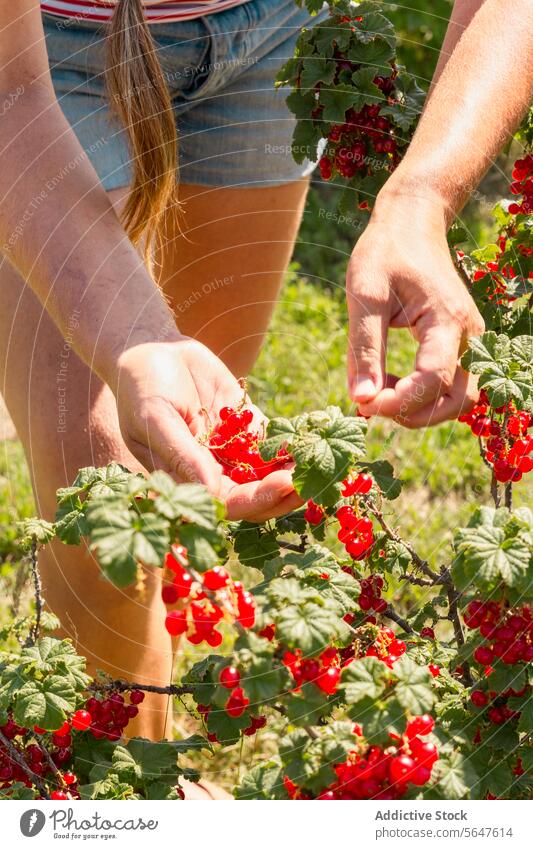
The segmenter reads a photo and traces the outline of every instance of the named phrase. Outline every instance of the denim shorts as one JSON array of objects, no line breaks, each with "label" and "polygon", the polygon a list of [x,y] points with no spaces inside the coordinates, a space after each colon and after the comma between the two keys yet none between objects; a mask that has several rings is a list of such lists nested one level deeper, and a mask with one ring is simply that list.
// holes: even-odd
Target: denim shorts
[{"label": "denim shorts", "polygon": [[[255,187],[284,184],[307,176],[313,169],[314,163],[295,164],[290,151],[294,120],[285,103],[287,89],[274,89],[274,81],[279,68],[292,55],[298,32],[312,20],[293,0],[251,0],[242,5],[193,20],[150,25],[170,92],[179,136],[179,169],[181,182],[208,186]],[[102,24],[74,19],[63,19],[43,14],[44,29],[54,87],[61,108],[107,190],[128,186],[131,174],[126,131],[109,112],[104,79],[106,30]]]}]

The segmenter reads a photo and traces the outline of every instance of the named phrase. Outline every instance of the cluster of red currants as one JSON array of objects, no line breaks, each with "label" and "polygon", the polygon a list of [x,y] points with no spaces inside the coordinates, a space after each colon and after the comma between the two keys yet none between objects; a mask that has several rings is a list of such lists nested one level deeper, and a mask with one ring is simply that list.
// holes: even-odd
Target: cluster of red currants
[{"label": "cluster of red currants", "polygon": [[467,627],[473,630],[479,630],[480,635],[485,638],[485,642],[477,647],[473,654],[473,660],[484,668],[485,685],[478,685],[472,690],[470,698],[474,706],[481,709],[487,708],[485,716],[492,723],[498,725],[519,716],[521,712],[513,711],[506,703],[507,698],[524,695],[528,685],[520,691],[509,689],[502,693],[498,693],[490,688],[491,664],[499,658],[505,664],[529,663],[533,662],[533,609],[529,604],[518,608],[511,608],[500,602],[475,599],[469,603],[464,614],[464,620]]},{"label": "cluster of red currants", "polygon": [[[219,675],[219,684],[224,688],[230,691],[225,706],[225,710],[228,715],[233,718],[240,718],[248,708],[250,704],[249,698],[244,694],[244,690],[241,686],[241,676],[239,670],[233,665],[224,666]],[[251,736],[266,726],[266,717],[262,715],[253,715],[249,713],[250,724],[244,729],[242,733],[247,736]],[[197,704],[198,713],[206,720],[212,708],[207,705]],[[207,736],[210,742],[214,743],[218,742],[216,735],[210,732]]]},{"label": "cluster of red currants", "polygon": [[407,647],[405,642],[396,636],[393,630],[387,627],[379,627],[375,626],[367,630],[368,636],[366,639],[356,640],[353,646],[354,653],[352,662],[362,657],[375,657],[384,663],[391,669],[394,664],[406,651]]},{"label": "cluster of red currants", "polygon": [[[374,542],[374,537],[372,521],[366,516],[359,515],[358,511],[356,506],[344,504],[336,510],[335,514],[340,526],[338,538],[343,544],[348,554],[355,560],[361,560],[369,553]],[[341,495],[345,498],[357,498],[357,496],[368,494],[372,488],[374,482],[371,476],[364,473],[352,472],[342,483]],[[304,515],[307,522],[311,525],[319,525],[326,517],[326,513],[322,507],[309,499]]]},{"label": "cluster of red currants", "polygon": [[166,557],[165,565],[174,575],[173,581],[164,585],[162,592],[163,601],[169,606],[182,600],[185,606],[168,612],[165,621],[166,629],[171,636],[187,635],[187,640],[192,644],[197,645],[203,642],[214,648],[222,643],[222,633],[216,628],[224,619],[248,629],[255,624],[255,602],[251,593],[247,592],[240,582],[231,580],[229,573],[222,567],[217,566],[194,578],[188,568],[189,564],[186,548],[177,544]]},{"label": "cluster of red currants", "polygon": [[[433,731],[435,724],[434,719],[427,714],[413,717],[407,724],[405,734],[401,736],[390,733],[391,739],[395,741],[394,745],[386,747],[372,745],[363,749],[356,745],[345,761],[333,767],[338,779],[318,795],[318,800],[361,800],[365,799],[392,800],[402,798],[406,793],[410,784],[416,787],[426,786],[430,780],[433,767],[439,757],[436,745],[429,741],[421,739]],[[310,795],[285,776],[284,786],[291,799],[309,799]],[[354,735],[361,736],[360,726],[355,725]]]},{"label": "cluster of red currants", "polygon": [[[73,732],[91,732],[96,739],[106,738],[113,741],[119,740],[130,719],[138,714],[137,705],[143,701],[145,693],[134,689],[130,694],[130,704],[126,705],[124,696],[112,691],[103,701],[91,696],[87,701],[84,708],[76,710],[69,720],[65,720],[60,727],[52,732],[35,725],[32,730],[20,726],[10,717],[0,730],[6,739],[12,742],[21,758],[33,775],[44,779],[53,788],[49,797],[55,801],[80,798],[77,788],[77,776],[69,770],[62,771],[72,758]],[[10,753],[0,742],[0,789],[7,790],[15,782],[20,782],[31,788],[34,783],[21,764],[16,762]]]},{"label": "cluster of red currants", "polygon": [[[517,238],[518,230],[515,221],[508,224],[498,238],[497,243],[499,249],[493,260],[482,265],[472,274],[473,282],[486,281],[486,294],[488,299],[500,304],[510,304],[515,301],[517,296],[508,290],[508,282],[519,276],[513,264],[503,260],[509,240]],[[511,216],[526,215],[533,213],[533,154],[529,154],[523,159],[517,160],[514,165],[513,175],[513,181],[510,186],[511,194],[524,196],[522,202],[514,202],[509,204],[508,211]],[[513,249],[517,259],[519,254],[526,259],[533,255],[533,247],[520,241]],[[457,250],[457,257],[460,265],[464,257],[464,251]],[[528,273],[529,279],[533,279],[533,270]]]},{"label": "cluster of red currants", "polygon": [[373,610],[377,613],[384,613],[388,607],[387,601],[380,596],[384,586],[384,578],[378,573],[372,575],[368,578],[364,578],[360,580],[361,592],[358,601],[359,606],[362,611],[366,611]]},{"label": "cluster of red currants", "polygon": [[253,421],[253,412],[242,405],[239,409],[224,407],[219,412],[220,423],[210,432],[208,440],[208,446],[216,460],[223,467],[223,473],[236,483],[241,484],[261,480],[272,472],[284,467],[291,459],[285,450],[280,450],[274,459],[267,462],[263,460],[259,452],[259,446],[264,437],[261,433],[248,429]]},{"label": "cluster of red currants", "polygon": [[479,401],[470,413],[461,415],[458,420],[469,425],[473,433],[483,441],[484,457],[492,466],[496,480],[501,483],[520,481],[523,475],[533,470],[533,457],[529,456],[533,451],[533,435],[528,434],[528,429],[533,426],[533,416],[526,411],[517,409],[512,401],[505,405],[497,408],[491,408],[486,392],[481,390]]},{"label": "cluster of red currants", "polygon": [[[381,108],[379,103],[365,105],[359,112],[352,109],[346,110],[344,123],[333,125],[328,134],[328,142],[326,151],[318,162],[321,175],[324,180],[330,180],[336,173],[347,180],[359,175],[372,174],[376,166],[381,168],[385,165],[390,172],[399,164],[398,142],[393,125],[389,119],[380,114]],[[396,71],[387,77],[377,76],[373,81],[386,96],[389,102],[394,101],[394,96]],[[338,58],[339,68],[353,71],[359,67],[346,59]]]},{"label": "cluster of red currants", "polygon": [[523,195],[523,199],[521,203],[511,203],[508,210],[511,215],[525,215],[533,213],[533,154],[530,153],[522,159],[518,159],[515,163],[512,175],[514,181],[511,185],[511,192],[515,195]]},{"label": "cluster of red currants", "polygon": [[101,739],[105,738],[111,741],[117,741],[121,738],[124,731],[129,722],[138,715],[139,711],[138,705],[142,703],[145,697],[143,692],[139,690],[132,690],[129,695],[129,704],[121,693],[113,691],[107,693],[103,700],[93,696],[86,701],[85,707],[89,717],[89,723],[88,728],[95,739]]},{"label": "cluster of red currants", "polygon": [[333,695],[337,690],[341,675],[339,651],[334,647],[328,647],[317,657],[302,658],[302,650],[290,651],[285,651],[282,657],[282,662],[291,673],[294,681],[294,691],[298,691],[304,683],[311,682],[327,695]]}]

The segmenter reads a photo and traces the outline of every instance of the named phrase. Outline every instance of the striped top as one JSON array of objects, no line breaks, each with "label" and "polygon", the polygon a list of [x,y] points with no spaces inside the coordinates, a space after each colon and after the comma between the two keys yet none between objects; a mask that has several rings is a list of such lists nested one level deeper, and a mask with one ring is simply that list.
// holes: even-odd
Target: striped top
[{"label": "striped top", "polygon": [[[193,19],[243,4],[249,0],[143,0],[146,18],[149,23],[166,22]],[[118,0],[41,0],[41,12],[64,18],[74,18],[102,22],[108,21],[112,16],[114,8]]]}]

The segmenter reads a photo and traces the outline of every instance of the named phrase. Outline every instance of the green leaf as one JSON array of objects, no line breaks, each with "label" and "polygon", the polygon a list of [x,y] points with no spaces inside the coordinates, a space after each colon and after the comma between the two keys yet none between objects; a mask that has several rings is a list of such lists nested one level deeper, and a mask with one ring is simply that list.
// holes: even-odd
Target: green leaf
[{"label": "green leaf", "polygon": [[300,726],[317,725],[324,716],[330,712],[331,708],[331,704],[327,696],[312,682],[305,682],[298,693],[288,696],[285,703],[286,704],[287,716],[290,722]]},{"label": "green leaf", "polygon": [[147,479],[147,486],[158,494],[155,499],[155,508],[164,517],[172,521],[179,520],[193,523],[200,527],[208,529],[214,529],[220,516],[221,505],[209,494],[205,487],[193,483],[178,484],[174,482],[170,476],[161,471],[156,471]]},{"label": "green leaf", "polygon": [[520,536],[507,536],[505,528],[496,526],[481,525],[477,527],[460,530],[456,538],[456,545],[459,557],[452,567],[452,574],[458,574],[462,585],[471,581],[481,590],[492,590],[502,581],[511,588],[527,590],[532,578],[530,547]]},{"label": "green leaf", "polygon": [[246,671],[246,675],[242,680],[242,686],[252,705],[262,705],[278,697],[290,688],[292,679],[289,672],[284,666],[272,666],[272,659],[255,659]]},{"label": "green leaf", "polygon": [[311,603],[300,606],[290,606],[280,611],[276,618],[276,638],[288,646],[301,649],[303,655],[315,655],[323,651],[338,632],[339,626],[338,617],[330,610]]},{"label": "green leaf", "polygon": [[277,759],[272,759],[258,764],[245,774],[235,792],[235,796],[237,800],[264,800],[287,799],[288,797],[283,782],[283,771]]},{"label": "green leaf", "polygon": [[395,690],[395,696],[399,703],[408,711],[414,715],[422,714],[431,710],[435,702],[435,695],[431,685],[432,678],[427,667],[416,664],[408,655],[404,654],[394,665],[394,672],[398,680]]},{"label": "green leaf", "polygon": [[375,657],[364,657],[350,663],[343,671],[341,688],[344,693],[344,700],[349,706],[367,698],[374,700],[380,698],[384,693],[388,685],[388,679],[391,673],[386,666]]},{"label": "green leaf", "polygon": [[141,738],[133,738],[125,746],[117,745],[112,755],[112,765],[113,769],[121,780],[130,782],[136,787],[163,776],[168,783],[175,783],[179,773],[177,765],[177,752],[175,747],[171,742],[161,741],[155,742]]},{"label": "green leaf", "polygon": [[532,365],[530,357],[533,344],[530,337],[522,336],[512,342],[505,334],[497,335],[494,331],[490,331],[477,338],[469,339],[469,350],[463,355],[462,362],[464,368],[479,376],[478,386],[486,389],[492,406],[498,407],[513,400],[520,404],[528,401],[532,393]]},{"label": "green leaf", "polygon": [[392,465],[386,460],[371,462],[361,462],[357,464],[362,470],[370,473],[376,482],[385,498],[389,500],[394,500],[400,495],[402,487],[402,481],[394,477],[394,471]]},{"label": "green leaf", "polygon": [[48,544],[54,537],[56,532],[55,525],[43,519],[29,518],[17,523],[17,528],[20,538],[21,545],[25,548],[29,548],[34,540],[40,545]]},{"label": "green leaf", "polygon": [[88,506],[87,517],[90,528],[90,548],[95,552],[102,571],[111,582],[120,587],[132,584],[136,578],[138,564],[161,566],[170,544],[169,533],[169,521],[152,513],[138,513],[129,509],[123,499],[104,499]]},{"label": "green leaf", "polygon": [[62,542],[69,545],[79,545],[83,536],[87,535],[89,531],[89,527],[82,509],[77,508],[68,512],[62,513],[61,508],[56,517],[56,529],[57,535]]},{"label": "green leaf", "polygon": [[405,731],[406,717],[404,709],[394,697],[382,702],[377,702],[373,699],[368,698],[360,701],[350,709],[350,715],[353,721],[359,722],[363,726],[364,736],[369,744],[386,746],[390,744],[390,732],[401,734]]},{"label": "green leaf", "polygon": [[350,50],[350,60],[363,65],[373,65],[382,68],[386,66],[387,72],[390,72],[389,62],[394,56],[395,52],[393,47],[386,39],[376,39],[367,43],[354,43]]},{"label": "green leaf", "polygon": [[261,570],[267,561],[276,558],[280,552],[275,531],[266,529],[259,524],[242,521],[236,527],[234,534],[234,548],[241,564],[245,566],[251,566]]},{"label": "green leaf", "polygon": [[303,89],[313,89],[319,82],[327,84],[331,84],[334,80],[337,65],[335,61],[321,56],[308,56],[303,60],[300,78],[301,85]]},{"label": "green leaf", "polygon": [[527,733],[529,735],[533,733],[533,695],[530,687],[529,695],[525,703],[522,703],[520,707],[520,717],[518,727],[518,731]]},{"label": "green leaf", "polygon": [[86,658],[77,654],[70,640],[60,640],[56,638],[44,636],[33,646],[25,647],[21,653],[21,663],[25,665],[28,660],[33,663],[35,670],[46,675],[55,674],[65,676],[73,687],[79,692],[86,688],[91,679],[85,672],[86,664]]},{"label": "green leaf", "polygon": [[339,483],[346,475],[353,462],[364,453],[366,424],[354,417],[345,417],[339,408],[331,406],[324,411],[313,412],[293,419],[274,419],[269,423],[266,442],[261,446],[261,454],[265,460],[271,459],[281,447],[286,446],[295,460],[296,466],[293,476],[295,488],[302,498],[306,500],[311,498],[321,505],[333,505],[338,500],[340,489]]},{"label": "green leaf", "polygon": [[470,797],[471,788],[475,787],[479,779],[470,758],[455,750],[438,760],[433,769],[433,775],[443,793],[443,797],[448,800],[461,799]]},{"label": "green leaf", "polygon": [[292,419],[282,418],[280,417],[271,419],[268,424],[266,438],[260,446],[260,451],[262,458],[266,461],[270,461],[274,459],[280,449],[286,446],[290,447],[299,429],[306,420],[306,416],[300,416]]},{"label": "green leaf", "polygon": [[25,681],[15,697],[13,714],[15,721],[22,725],[30,728],[36,725],[51,730],[59,728],[66,718],[67,714],[72,712],[76,706],[76,693],[71,683],[62,676],[52,675],[40,681],[35,680]]},{"label": "green leaf", "polygon": [[216,735],[218,742],[224,745],[232,745],[239,741],[242,732],[250,723],[249,714],[245,711],[243,715],[237,718],[230,717],[224,708],[221,709],[211,709],[207,718],[207,728],[209,733]]},{"label": "green leaf", "polygon": [[[344,123],[346,111],[351,108],[361,108],[357,106],[361,101],[366,102],[363,95],[360,94],[353,85],[339,84],[331,88],[320,90],[319,98],[319,102],[323,107],[322,117],[324,121],[332,123]],[[376,86],[376,91],[379,95],[380,93]]]},{"label": "green leaf", "polygon": [[193,524],[184,524],[180,527],[179,534],[179,542],[186,547],[188,558],[192,567],[198,571],[203,572],[217,564],[221,555],[223,541],[222,537],[218,532],[205,529]]}]

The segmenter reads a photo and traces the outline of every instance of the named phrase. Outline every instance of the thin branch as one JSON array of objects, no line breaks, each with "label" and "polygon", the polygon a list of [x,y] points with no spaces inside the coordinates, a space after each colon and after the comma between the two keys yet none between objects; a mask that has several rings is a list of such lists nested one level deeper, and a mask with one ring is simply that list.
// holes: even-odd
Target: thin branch
[{"label": "thin branch", "polygon": [[420,557],[411,545],[402,539],[390,526],[385,519],[382,512],[371,498],[366,497],[364,500],[368,508],[378,521],[385,533],[394,541],[404,546],[409,553],[416,568],[423,572],[433,583],[437,584],[440,580],[440,576],[429,566],[428,562]]},{"label": "thin branch", "polygon": [[431,587],[435,586],[435,582],[427,579],[417,577],[408,573],[404,573],[399,576],[400,580],[403,580],[417,586],[427,587]]},{"label": "thin branch", "polygon": [[479,453],[484,464],[491,472],[491,496],[494,502],[496,508],[500,507],[501,499],[500,491],[498,485],[494,472],[493,466],[489,462],[486,457],[486,452],[481,437],[478,437]]},{"label": "thin branch", "polygon": [[285,550],[294,552],[299,553],[305,553],[306,549],[306,542],[303,542],[298,545],[287,541],[282,539],[278,539],[277,542],[280,548]]},{"label": "thin branch", "polygon": [[45,755],[47,761],[58,782],[58,785],[65,791],[69,792],[70,788],[66,783],[61,772],[53,760],[50,753],[46,747],[42,746],[41,748]]},{"label": "thin branch", "polygon": [[405,633],[410,634],[416,634],[415,630],[410,626],[408,622],[404,619],[394,610],[390,604],[389,604],[383,615],[400,626]]},{"label": "thin branch", "polygon": [[37,548],[38,544],[35,534],[32,539],[30,554],[31,572],[34,587],[34,591],[36,611],[35,620],[32,626],[27,640],[26,641],[26,646],[34,646],[39,637],[43,606],[42,591],[42,584],[38,564]]},{"label": "thin branch", "polygon": [[505,496],[505,507],[512,511],[513,504],[512,483],[507,483],[504,490]]},{"label": "thin branch", "polygon": [[[459,594],[450,578],[448,583],[445,585],[448,598],[449,608],[449,613],[448,618],[452,624],[456,641],[458,646],[462,647],[465,643],[464,633],[462,627],[459,614],[458,604]],[[466,661],[462,664],[463,670],[463,677],[468,686],[472,686],[473,682],[469,665]]]},{"label": "thin branch", "polygon": [[50,799],[46,786],[41,777],[35,774],[28,765],[21,754],[9,739],[0,731],[0,742],[9,755],[12,761],[18,764],[30,780],[36,787],[44,799]]},{"label": "thin branch", "polygon": [[126,692],[136,690],[163,695],[180,696],[194,693],[195,689],[193,686],[169,685],[164,687],[160,686],[135,683],[118,679],[107,683],[97,682],[91,683],[88,687],[89,691],[102,692]]}]

